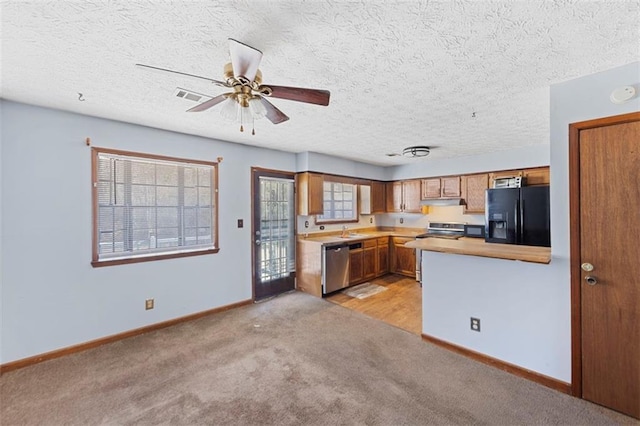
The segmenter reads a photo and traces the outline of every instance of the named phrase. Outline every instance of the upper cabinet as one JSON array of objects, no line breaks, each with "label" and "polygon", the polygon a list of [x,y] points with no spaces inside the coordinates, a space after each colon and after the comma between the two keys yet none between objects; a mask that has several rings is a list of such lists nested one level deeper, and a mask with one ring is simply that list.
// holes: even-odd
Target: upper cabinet
[{"label": "upper cabinet", "polygon": [[439,177],[437,178],[422,179],[422,194],[421,199],[426,199],[441,198],[441,180]]},{"label": "upper cabinet", "polygon": [[421,180],[409,180],[407,181],[402,181],[388,182],[386,185],[386,212],[420,212],[421,188]]},{"label": "upper cabinet", "polygon": [[508,170],[489,173],[489,186],[493,188],[493,183],[495,179],[513,177],[521,177],[526,181],[522,184],[527,186],[550,185],[550,178],[549,167],[539,167],[535,168],[514,170]]},{"label": "upper cabinet", "polygon": [[371,213],[382,213],[386,212],[386,191],[384,182],[372,181],[371,184]]},{"label": "upper cabinet", "polygon": [[323,193],[324,175],[306,172],[296,175],[297,183],[297,199],[298,215],[310,216],[311,215],[323,215]]},{"label": "upper cabinet", "polygon": [[442,198],[456,198],[461,196],[461,180],[460,176],[451,176],[449,177],[445,177],[441,178],[442,194]]},{"label": "upper cabinet", "polygon": [[489,181],[489,174],[483,173],[484,174],[466,175],[461,177],[461,194],[464,201],[464,214],[480,214],[485,212],[485,194]]},{"label": "upper cabinet", "polygon": [[527,169],[523,170],[523,176],[526,180],[526,186],[550,185],[550,171],[549,167],[540,167],[538,168]]},{"label": "upper cabinet", "polygon": [[423,179],[421,181],[422,188],[421,196],[422,200],[444,198],[459,198],[461,195],[461,180],[460,176],[450,176],[446,177],[442,177]]}]

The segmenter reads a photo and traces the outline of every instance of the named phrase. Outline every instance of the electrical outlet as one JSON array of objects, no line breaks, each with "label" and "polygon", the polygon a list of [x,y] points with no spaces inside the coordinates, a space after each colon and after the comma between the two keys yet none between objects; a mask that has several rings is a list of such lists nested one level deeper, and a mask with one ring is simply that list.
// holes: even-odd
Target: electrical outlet
[{"label": "electrical outlet", "polygon": [[145,302],[145,309],[147,310],[154,309],[154,299],[146,299]]},{"label": "electrical outlet", "polygon": [[370,222],[372,225],[373,221],[373,218],[370,218]]},{"label": "electrical outlet", "polygon": [[322,224],[319,228],[320,230],[324,230],[325,228],[324,224],[323,226]]},{"label": "electrical outlet", "polygon": [[470,317],[470,326],[471,330],[479,332],[481,331],[480,320],[479,318]]},{"label": "electrical outlet", "polygon": [[309,222],[307,219],[304,223],[305,228],[308,228],[309,226]]},{"label": "electrical outlet", "polygon": [[402,218],[399,219],[400,224],[403,224],[404,223],[404,219]]}]

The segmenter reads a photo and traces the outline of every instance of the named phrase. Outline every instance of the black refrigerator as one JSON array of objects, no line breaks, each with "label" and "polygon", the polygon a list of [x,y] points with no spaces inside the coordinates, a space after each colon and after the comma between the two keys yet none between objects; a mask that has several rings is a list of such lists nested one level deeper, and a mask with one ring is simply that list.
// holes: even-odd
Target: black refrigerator
[{"label": "black refrigerator", "polygon": [[486,242],[550,247],[550,229],[549,186],[530,186],[532,187],[486,189],[485,220],[485,238]]}]

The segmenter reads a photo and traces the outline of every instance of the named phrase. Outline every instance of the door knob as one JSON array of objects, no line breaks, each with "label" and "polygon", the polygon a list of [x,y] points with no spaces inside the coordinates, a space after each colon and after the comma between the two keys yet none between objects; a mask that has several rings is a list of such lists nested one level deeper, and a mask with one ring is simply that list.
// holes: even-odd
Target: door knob
[{"label": "door knob", "polygon": [[588,263],[583,263],[581,266],[582,269],[587,272],[590,272],[594,270],[594,266],[592,264]]},{"label": "door knob", "polygon": [[585,279],[586,283],[589,285],[593,286],[597,284],[597,280],[596,277],[592,276],[586,276]]},{"label": "door knob", "polygon": [[262,244],[261,243],[261,240],[257,239],[256,241],[255,239],[255,244],[258,245]]}]

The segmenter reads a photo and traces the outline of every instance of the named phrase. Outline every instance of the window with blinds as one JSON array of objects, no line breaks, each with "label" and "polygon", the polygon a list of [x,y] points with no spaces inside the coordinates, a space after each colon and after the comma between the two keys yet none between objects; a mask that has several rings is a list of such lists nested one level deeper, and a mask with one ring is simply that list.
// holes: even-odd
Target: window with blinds
[{"label": "window with blinds", "polygon": [[95,148],[93,152],[94,243],[93,264],[97,266],[112,263],[126,263],[164,258],[217,252],[217,163],[186,160]]}]

